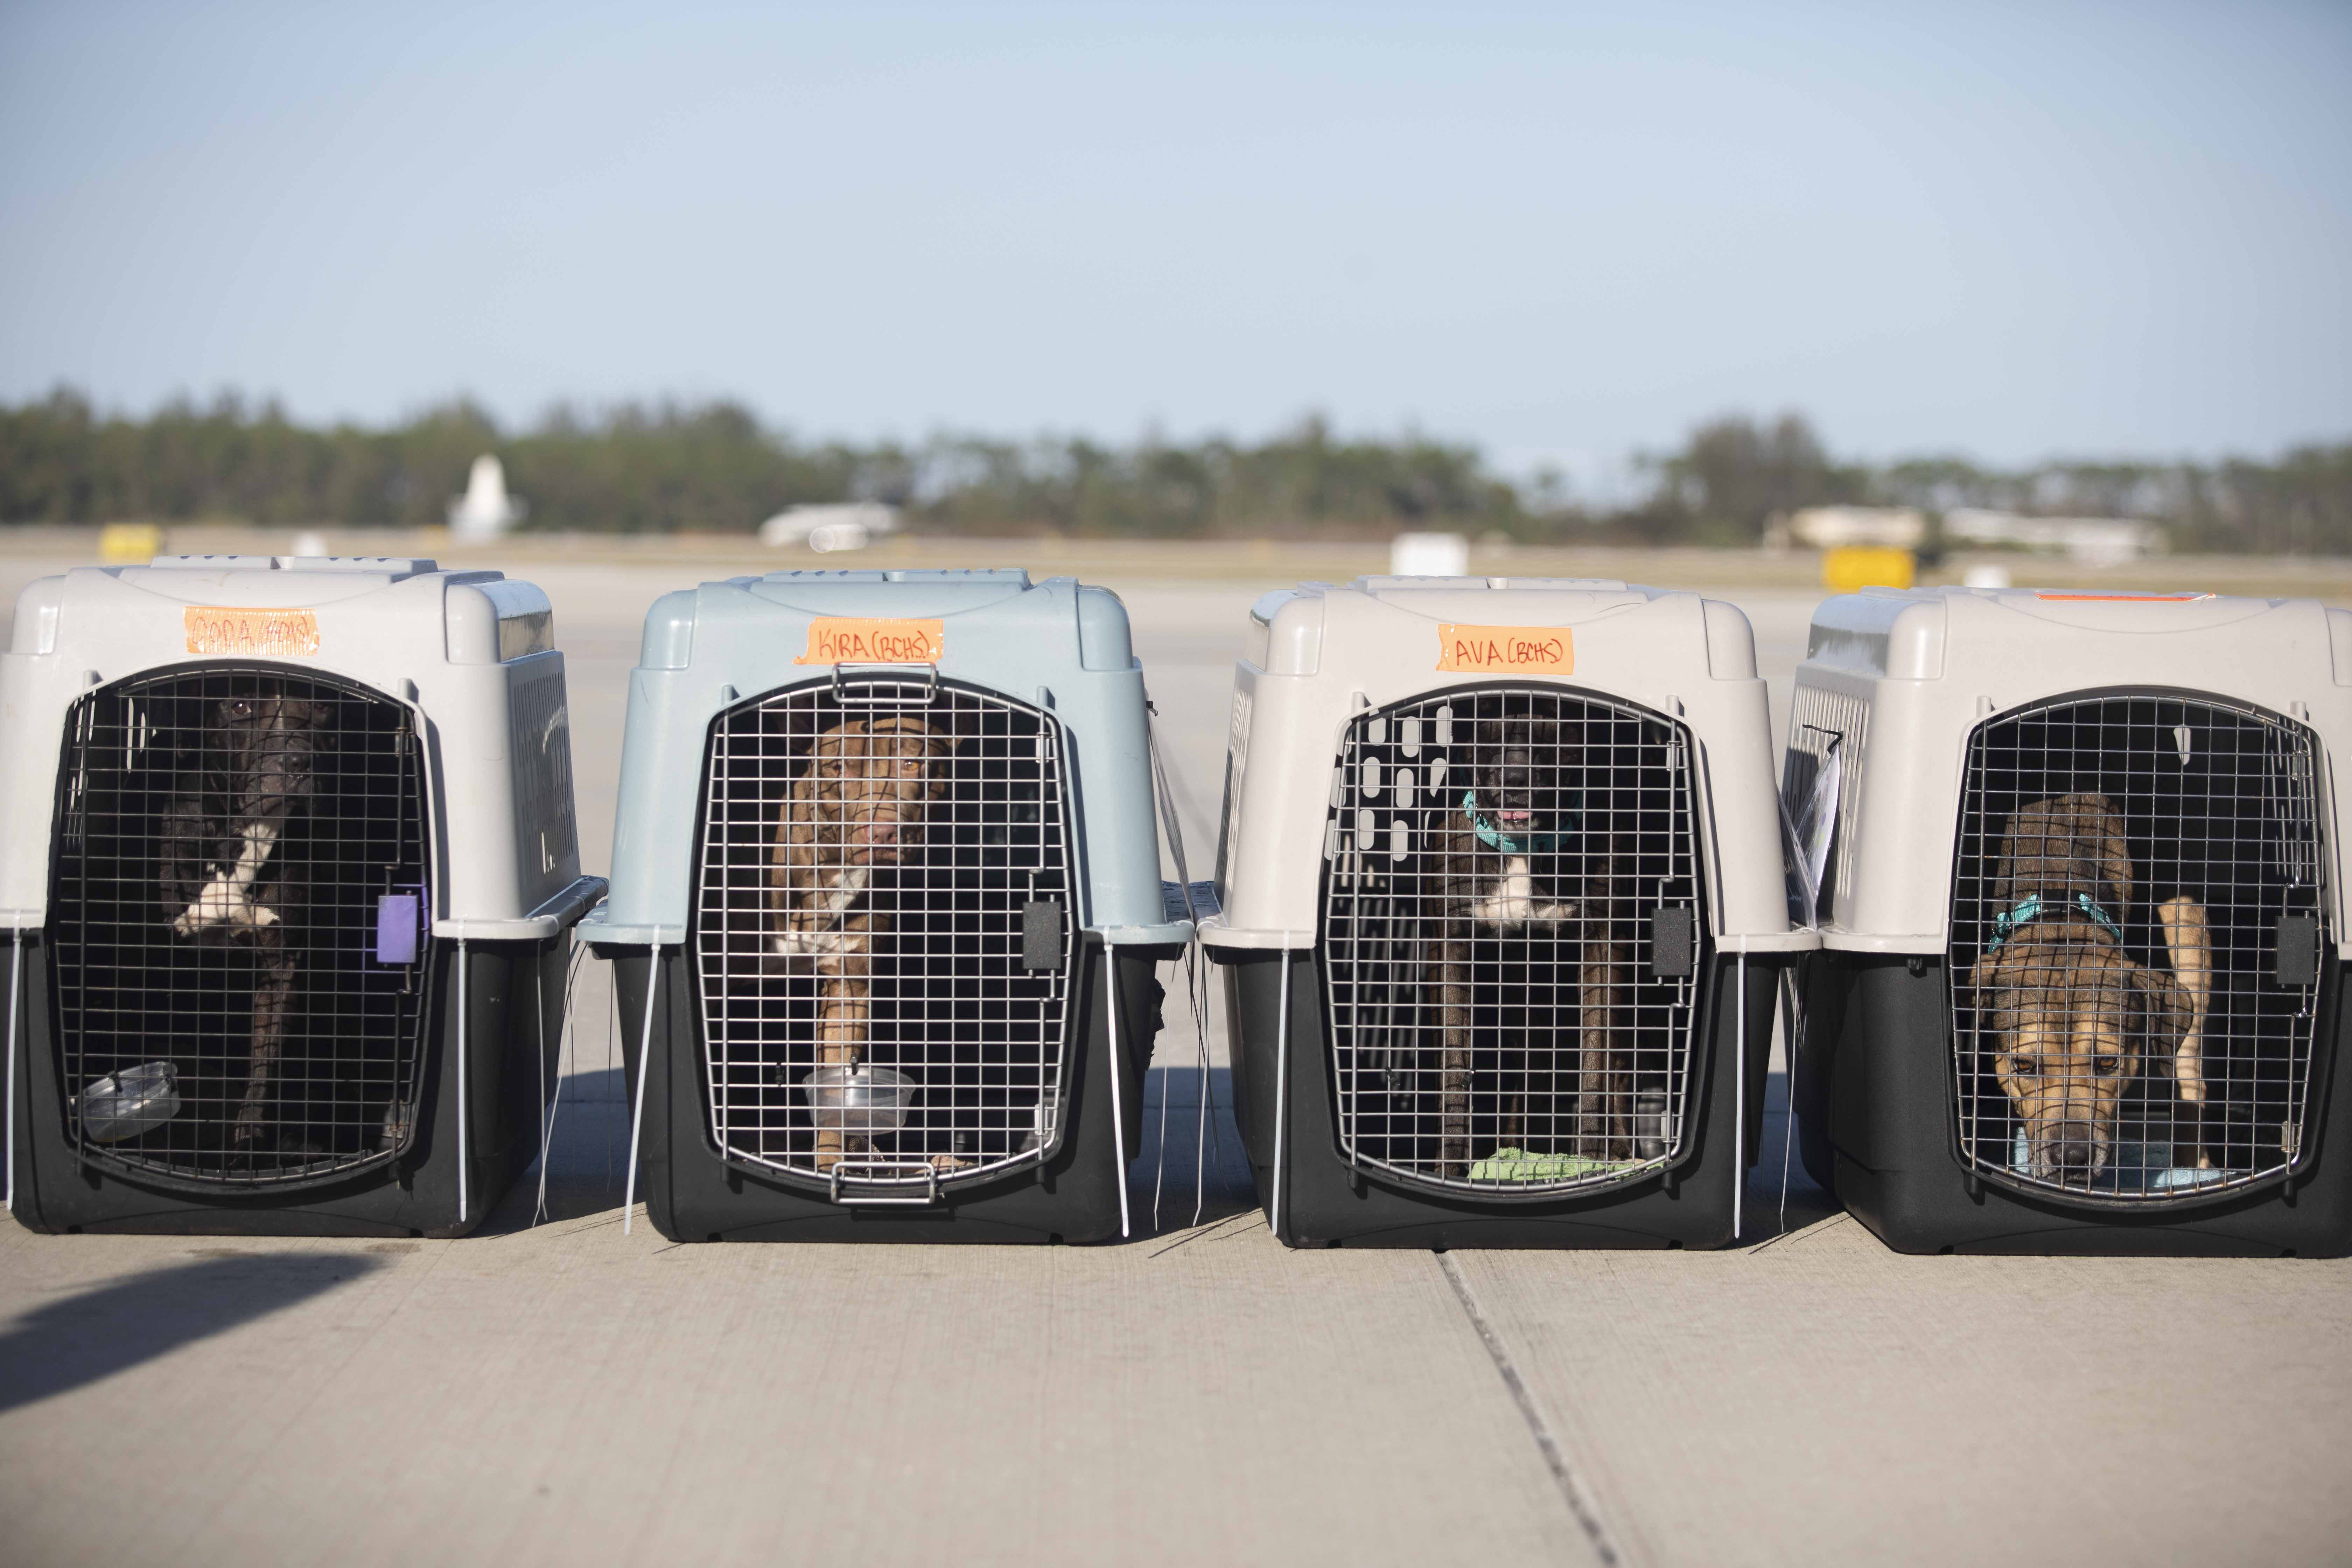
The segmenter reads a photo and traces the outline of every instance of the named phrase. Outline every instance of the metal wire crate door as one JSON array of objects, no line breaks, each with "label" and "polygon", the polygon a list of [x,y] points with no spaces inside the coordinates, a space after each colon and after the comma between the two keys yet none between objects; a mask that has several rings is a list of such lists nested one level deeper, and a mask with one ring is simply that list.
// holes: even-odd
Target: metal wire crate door
[{"label": "metal wire crate door", "polygon": [[67,1135],[84,1158],[169,1179],[245,1186],[318,1179],[395,1155],[412,1142],[425,975],[426,835],[420,748],[409,710],[386,698],[315,674],[257,666],[207,668],[130,680],[89,693],[73,708],[60,784],[52,921]]},{"label": "metal wire crate door", "polygon": [[1063,731],[1049,712],[924,675],[790,688],[739,705],[714,720],[708,746],[695,937],[711,1135],[727,1157],[824,1182],[837,1199],[884,1191],[919,1201],[940,1187],[1046,1159],[1061,1137],[1076,919]]},{"label": "metal wire crate door", "polygon": [[2224,700],[2164,694],[2093,695],[2040,706],[1980,725],[1970,739],[1956,858],[1949,952],[1960,1158],[1995,1178],[2091,1203],[2161,1203],[2239,1189],[2288,1170],[2303,1141],[2315,1025],[2331,947],[2315,740],[2303,725]]},{"label": "metal wire crate door", "polygon": [[1638,707],[1548,687],[1455,689],[1360,715],[1348,727],[1336,767],[1326,839],[1325,961],[1340,1145],[1350,1162],[1428,1185],[1496,1196],[1610,1186],[1675,1161],[1684,1148],[1701,928],[1689,743],[1681,725]]}]

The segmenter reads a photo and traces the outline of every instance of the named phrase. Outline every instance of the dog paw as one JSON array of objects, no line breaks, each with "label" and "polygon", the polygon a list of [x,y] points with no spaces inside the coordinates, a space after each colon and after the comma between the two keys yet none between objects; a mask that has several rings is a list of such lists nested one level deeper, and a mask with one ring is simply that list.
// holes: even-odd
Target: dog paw
[{"label": "dog paw", "polygon": [[260,928],[278,923],[279,917],[274,910],[227,895],[220,895],[208,889],[173,921],[173,930],[181,936],[192,936],[202,931],[225,926]]}]

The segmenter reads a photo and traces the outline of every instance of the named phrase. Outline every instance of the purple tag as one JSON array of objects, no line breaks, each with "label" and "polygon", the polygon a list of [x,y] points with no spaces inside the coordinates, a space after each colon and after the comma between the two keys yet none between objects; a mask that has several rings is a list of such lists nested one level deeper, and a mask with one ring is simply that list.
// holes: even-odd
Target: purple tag
[{"label": "purple tag", "polygon": [[416,894],[393,894],[379,897],[374,961],[382,964],[411,964],[417,960],[421,900]]}]

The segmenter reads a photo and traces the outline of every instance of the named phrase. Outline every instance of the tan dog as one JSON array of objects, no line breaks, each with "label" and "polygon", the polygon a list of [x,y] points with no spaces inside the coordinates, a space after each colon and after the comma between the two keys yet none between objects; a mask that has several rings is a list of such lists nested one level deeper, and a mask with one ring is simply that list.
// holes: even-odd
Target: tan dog
[{"label": "tan dog", "polygon": [[[819,734],[810,762],[782,803],[770,869],[771,967],[787,973],[813,973],[819,978],[818,1056],[823,1066],[855,1066],[864,1054],[868,1034],[872,957],[877,942],[889,931],[890,914],[871,900],[877,870],[898,865],[921,847],[929,807],[948,793],[945,762],[959,741],[942,719],[909,714],[838,721]],[[866,1153],[866,1139],[819,1129],[816,1166],[827,1171],[847,1153]],[[942,1155],[933,1163],[948,1169],[963,1162]]]},{"label": "tan dog", "polygon": [[2025,1129],[2030,1173],[2042,1180],[2087,1186],[2108,1163],[2117,1110],[2126,1090],[2146,1064],[2177,1080],[2184,1102],[2200,1104],[2205,1095],[2199,1043],[2210,984],[2210,940],[2204,909],[2186,896],[2168,900],[2157,912],[2167,936],[2174,973],[2154,972],[2127,957],[2117,931],[2136,883],[2118,812],[2103,795],[2075,794],[2027,805],[2011,815],[2001,843],[1993,893],[2004,931],[1969,973],[1968,983],[1979,991],[1979,1026],[1995,1037],[1995,1074]]}]

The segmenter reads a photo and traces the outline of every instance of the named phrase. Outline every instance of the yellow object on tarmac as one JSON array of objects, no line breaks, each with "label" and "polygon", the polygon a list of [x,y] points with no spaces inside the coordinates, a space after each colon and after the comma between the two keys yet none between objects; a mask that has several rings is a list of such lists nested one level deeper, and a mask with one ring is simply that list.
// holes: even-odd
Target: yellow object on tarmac
[{"label": "yellow object on tarmac", "polygon": [[101,528],[98,548],[101,563],[110,564],[127,563],[144,564],[162,552],[162,531],[157,525],[146,523],[113,523]]},{"label": "yellow object on tarmac", "polygon": [[1851,546],[1828,549],[1822,557],[1822,584],[1832,594],[1852,594],[1870,585],[1908,589],[1916,584],[1916,556],[1909,550],[1878,547]]}]

